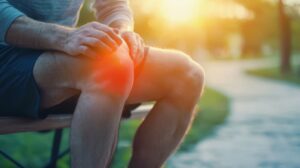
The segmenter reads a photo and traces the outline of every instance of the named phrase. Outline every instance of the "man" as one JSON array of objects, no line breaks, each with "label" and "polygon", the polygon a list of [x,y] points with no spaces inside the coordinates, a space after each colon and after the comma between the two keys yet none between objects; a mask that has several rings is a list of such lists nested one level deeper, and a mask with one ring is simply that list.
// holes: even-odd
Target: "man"
[{"label": "man", "polygon": [[133,155],[130,161],[129,167],[140,168],[151,168],[160,167],[181,142],[191,123],[194,113],[194,108],[202,91],[203,85],[203,70],[184,53],[144,46],[141,37],[133,31],[133,19],[127,0],[95,0],[94,6],[97,21],[75,28],[81,6],[83,0],[62,0],[58,1],[46,0],[0,0],[0,100],[1,116],[25,116],[35,118],[45,116],[44,110],[62,103],[74,96],[79,96],[76,106],[71,126],[71,166],[77,168],[107,167],[111,158],[122,112],[124,105],[150,101],[156,101],[155,105],[137,131],[133,145]]}]

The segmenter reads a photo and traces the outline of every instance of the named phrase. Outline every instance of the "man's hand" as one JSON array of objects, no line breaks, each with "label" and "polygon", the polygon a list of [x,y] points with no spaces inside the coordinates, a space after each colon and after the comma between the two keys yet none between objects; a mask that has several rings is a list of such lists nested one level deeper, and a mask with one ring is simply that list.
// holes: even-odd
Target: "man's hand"
[{"label": "man's hand", "polygon": [[80,55],[85,56],[91,58],[96,58],[104,53],[107,53],[115,51],[122,43],[122,40],[120,36],[111,28],[103,24],[97,22],[93,22],[82,26],[81,27],[76,29],[72,29],[68,34],[66,39],[64,40],[63,47],[64,52],[71,55],[76,56]]},{"label": "man's hand", "polygon": [[136,65],[137,65],[143,60],[144,54],[144,42],[142,38],[136,33],[132,31],[120,31],[121,37],[124,39],[128,46],[129,47],[130,55],[135,64]]}]

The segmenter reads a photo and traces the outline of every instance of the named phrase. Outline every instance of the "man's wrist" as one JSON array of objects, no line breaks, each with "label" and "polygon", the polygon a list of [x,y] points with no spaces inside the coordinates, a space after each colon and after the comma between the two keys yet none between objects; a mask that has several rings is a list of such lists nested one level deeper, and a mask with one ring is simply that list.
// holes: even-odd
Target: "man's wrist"
[{"label": "man's wrist", "polygon": [[72,30],[73,29],[57,25],[53,25],[52,32],[51,40],[51,44],[50,44],[54,50],[65,52],[65,48],[67,41],[69,35]]}]

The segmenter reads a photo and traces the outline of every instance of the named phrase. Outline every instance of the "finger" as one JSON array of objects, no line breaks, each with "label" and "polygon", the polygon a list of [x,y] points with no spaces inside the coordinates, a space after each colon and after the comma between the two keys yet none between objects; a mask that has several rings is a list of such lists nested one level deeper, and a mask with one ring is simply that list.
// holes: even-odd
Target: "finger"
[{"label": "finger", "polygon": [[102,36],[103,37],[99,40],[102,40],[100,41],[104,43],[111,48],[111,51],[114,51],[119,47],[117,43],[116,45],[116,43],[110,36],[106,35]]},{"label": "finger", "polygon": [[104,32],[96,29],[92,29],[91,31],[90,29],[89,36],[99,39],[99,40],[104,42],[110,47],[112,51],[116,50],[119,46],[111,37]]},{"label": "finger", "polygon": [[110,46],[108,46],[105,42],[101,41],[100,42],[99,46],[100,46],[102,47],[97,47],[97,50],[101,49],[100,50],[100,51],[107,52],[112,52],[115,50],[112,50]]},{"label": "finger", "polygon": [[99,39],[92,37],[86,37],[82,39],[80,44],[85,45],[87,45],[91,47],[98,47],[100,45],[101,41]]},{"label": "finger", "polygon": [[139,36],[137,36],[138,38],[139,43],[137,44],[139,44],[138,49],[138,57],[137,64],[138,64],[143,60],[144,54],[144,43],[143,39]]},{"label": "finger", "polygon": [[144,42],[142,38],[137,34],[136,36],[136,40],[138,43],[138,50],[139,54],[143,54],[144,50]]},{"label": "finger", "polygon": [[135,44],[134,48],[132,49],[134,49],[133,53],[135,57],[136,61],[138,61],[140,56],[141,50],[141,42],[140,38],[137,34],[133,33],[132,38],[134,38]]},{"label": "finger", "polygon": [[92,59],[96,59],[97,58],[99,54],[90,48],[91,47],[81,45],[78,49],[81,56],[82,55]]},{"label": "finger", "polygon": [[127,45],[129,49],[129,55],[131,56],[132,55],[131,52],[131,47],[132,47],[128,37],[127,34],[123,34],[121,35],[123,39]]},{"label": "finger", "polygon": [[136,39],[133,35],[129,34],[125,34],[124,40],[125,40],[128,45],[130,50],[130,54],[133,60],[134,59],[135,59],[137,47],[137,44]]},{"label": "finger", "polygon": [[96,48],[98,51],[100,47],[100,50],[102,50],[106,52],[111,52],[114,50],[110,48],[112,47],[110,47],[105,43],[101,41],[98,39],[90,37],[87,37],[83,39],[81,43],[81,44],[86,45],[90,47],[95,48]]},{"label": "finger", "polygon": [[134,53],[135,57],[135,61],[134,59],[135,63],[137,63],[138,63],[138,62],[140,58],[140,40],[137,35],[134,35],[134,36],[136,43],[136,49]]},{"label": "finger", "polygon": [[122,39],[119,35],[119,32],[116,32],[116,30],[114,30],[107,28],[109,29],[104,29],[103,31],[107,33],[118,45],[121,45],[122,43]]},{"label": "finger", "polygon": [[96,30],[105,32],[107,34],[119,45],[123,44],[122,43],[122,40],[120,36],[119,37],[118,33],[115,33],[113,29],[110,28],[99,24],[99,25],[97,24],[92,26],[96,29]]}]

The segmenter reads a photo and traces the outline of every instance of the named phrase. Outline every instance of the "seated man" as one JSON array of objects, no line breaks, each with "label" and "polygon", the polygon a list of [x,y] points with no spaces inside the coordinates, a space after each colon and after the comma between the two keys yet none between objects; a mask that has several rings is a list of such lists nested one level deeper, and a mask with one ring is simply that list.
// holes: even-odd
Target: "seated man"
[{"label": "seated man", "polygon": [[156,101],[155,105],[138,129],[133,144],[133,155],[130,161],[129,167],[140,168],[151,168],[160,167],[181,142],[192,122],[195,106],[201,94],[203,87],[204,76],[202,68],[185,54],[180,52],[149,47],[145,47],[140,36],[133,31],[133,19],[127,0],[95,0],[94,5],[97,22],[89,23],[80,27],[75,27],[83,0],[61,0],[57,1],[47,0],[43,1],[35,0],[22,1],[18,0],[0,0],[0,100],[1,116],[23,116],[37,118],[45,116],[43,111],[57,105],[74,96],[79,96],[76,106],[71,126],[70,144],[71,148],[71,167],[86,168],[107,167],[114,151],[114,146],[123,109],[126,104],[133,104],[148,101]]}]

